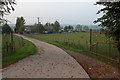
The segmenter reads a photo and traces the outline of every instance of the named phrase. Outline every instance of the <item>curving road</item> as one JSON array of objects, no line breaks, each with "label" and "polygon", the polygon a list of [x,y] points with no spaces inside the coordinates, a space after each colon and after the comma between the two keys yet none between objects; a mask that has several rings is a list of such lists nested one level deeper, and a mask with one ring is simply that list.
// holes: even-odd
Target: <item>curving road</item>
[{"label": "curving road", "polygon": [[37,50],[38,50],[36,54],[28,57],[24,59],[23,59],[16,63],[9,66],[10,67],[5,68],[2,70],[3,74],[3,78],[89,78],[88,74],[86,72],[76,60],[66,53],[66,52],[59,48],[55,46],[38,40],[29,38],[27,37],[16,34],[17,35],[23,37],[23,38],[28,40],[35,44],[37,46]]}]

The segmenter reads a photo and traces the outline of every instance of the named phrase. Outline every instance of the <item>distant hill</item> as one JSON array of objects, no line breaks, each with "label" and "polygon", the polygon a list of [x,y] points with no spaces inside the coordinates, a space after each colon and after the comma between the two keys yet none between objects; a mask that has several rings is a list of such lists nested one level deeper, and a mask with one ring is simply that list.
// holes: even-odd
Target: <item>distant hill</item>
[{"label": "distant hill", "polygon": [[[87,26],[91,29],[99,30],[101,27],[97,25],[81,25],[83,26]],[[74,27],[76,27],[77,23],[76,25],[74,24],[61,24],[61,27],[64,27],[70,25]]]},{"label": "distant hill", "polygon": [[97,30],[101,29],[101,27],[97,25],[89,25],[91,29],[96,29]]}]

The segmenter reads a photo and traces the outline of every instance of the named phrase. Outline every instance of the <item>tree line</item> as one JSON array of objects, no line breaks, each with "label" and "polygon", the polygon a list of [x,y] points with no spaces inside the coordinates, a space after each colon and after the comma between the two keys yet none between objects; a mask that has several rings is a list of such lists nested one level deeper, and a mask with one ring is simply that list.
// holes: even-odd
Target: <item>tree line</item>
[{"label": "tree line", "polygon": [[40,23],[38,24],[35,23],[34,26],[33,25],[30,29],[30,32],[35,33],[42,33],[46,31],[50,33],[55,33],[59,32],[60,28],[60,23],[57,21],[53,22],[55,23],[47,23],[44,25]]}]

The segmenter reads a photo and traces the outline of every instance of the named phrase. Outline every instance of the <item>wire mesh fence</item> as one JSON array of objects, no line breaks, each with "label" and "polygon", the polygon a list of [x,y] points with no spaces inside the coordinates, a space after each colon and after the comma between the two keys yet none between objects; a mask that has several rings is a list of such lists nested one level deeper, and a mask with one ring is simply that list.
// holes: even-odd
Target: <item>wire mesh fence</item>
[{"label": "wire mesh fence", "polygon": [[80,32],[68,33],[64,33],[48,34],[42,34],[38,35],[34,34],[29,35],[29,36],[37,39],[44,40],[51,42],[55,42],[54,44],[58,43],[66,46],[71,47],[87,54],[91,53],[91,52],[102,58],[104,58],[114,61],[118,61],[118,51],[116,47],[116,45],[113,40],[114,39],[106,37],[104,33],[100,33],[100,31],[95,31],[97,32],[91,31],[93,32]]},{"label": "wire mesh fence", "polygon": [[12,53],[23,46],[24,46],[24,43],[23,38],[16,36],[15,36],[12,34],[2,34],[2,54],[5,54]]},{"label": "wire mesh fence", "polygon": [[118,58],[119,54],[119,53],[116,47],[116,45],[113,39],[106,36],[105,33],[97,32],[93,32],[89,35],[91,35],[91,45],[90,46],[91,50],[90,51],[95,54],[108,59],[114,61],[118,61],[119,57]]}]

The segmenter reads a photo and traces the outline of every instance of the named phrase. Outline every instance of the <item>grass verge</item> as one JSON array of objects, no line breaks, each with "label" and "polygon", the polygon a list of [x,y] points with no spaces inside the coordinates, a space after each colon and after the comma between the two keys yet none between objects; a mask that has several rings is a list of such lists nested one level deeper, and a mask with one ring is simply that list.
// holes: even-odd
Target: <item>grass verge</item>
[{"label": "grass verge", "polygon": [[36,46],[32,43],[29,41],[24,39],[24,43],[25,43],[23,47],[19,49],[18,49],[13,53],[5,55],[5,57],[3,54],[2,61],[2,66],[3,68],[7,66],[20,60],[28,56],[35,54],[36,50]]}]

